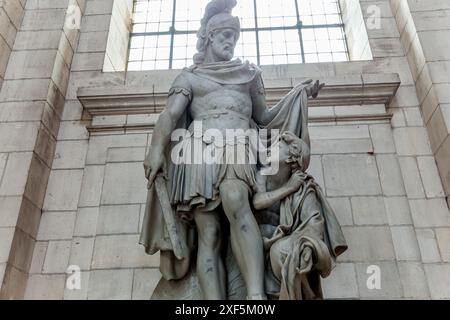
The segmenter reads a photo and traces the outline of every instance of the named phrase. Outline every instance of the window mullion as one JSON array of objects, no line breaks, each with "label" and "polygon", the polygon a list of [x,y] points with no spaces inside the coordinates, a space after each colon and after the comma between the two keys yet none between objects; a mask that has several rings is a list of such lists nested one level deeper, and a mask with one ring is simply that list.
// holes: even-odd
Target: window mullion
[{"label": "window mullion", "polygon": [[170,29],[171,38],[170,45],[169,67],[169,69],[172,69],[173,61],[174,42],[175,32],[175,26],[176,12],[176,8],[177,0],[173,0],[173,8],[172,21],[172,25]]},{"label": "window mullion", "polygon": [[300,46],[301,52],[302,63],[305,63],[305,55],[303,39],[302,30],[303,27],[299,12],[298,0],[294,0],[295,2],[296,11],[297,21],[297,26],[299,37]]},{"label": "window mullion", "polygon": [[257,65],[260,65],[260,52],[259,35],[258,22],[257,7],[256,0],[254,0],[254,7],[255,25],[256,40],[257,58]]}]

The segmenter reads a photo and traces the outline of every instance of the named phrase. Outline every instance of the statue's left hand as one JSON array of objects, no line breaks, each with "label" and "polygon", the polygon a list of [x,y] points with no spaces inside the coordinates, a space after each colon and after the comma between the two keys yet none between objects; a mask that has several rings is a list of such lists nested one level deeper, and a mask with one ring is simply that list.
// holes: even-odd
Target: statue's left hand
[{"label": "statue's left hand", "polygon": [[303,84],[307,85],[306,88],[305,88],[308,95],[308,97],[317,98],[320,91],[325,85],[324,83],[320,83],[320,81],[318,80],[314,83],[313,84],[313,80],[310,79],[306,81]]},{"label": "statue's left hand", "polygon": [[300,259],[300,266],[299,271],[303,273],[307,273],[311,271],[314,265],[313,258],[313,252],[311,248],[307,246],[302,251]]}]

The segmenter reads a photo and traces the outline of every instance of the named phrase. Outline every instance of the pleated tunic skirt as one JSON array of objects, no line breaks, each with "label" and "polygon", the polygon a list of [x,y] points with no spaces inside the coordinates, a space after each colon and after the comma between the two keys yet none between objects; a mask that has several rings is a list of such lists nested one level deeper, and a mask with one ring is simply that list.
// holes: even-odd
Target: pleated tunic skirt
[{"label": "pleated tunic skirt", "polygon": [[255,177],[256,169],[256,163],[253,150],[250,146],[248,139],[234,139],[234,141],[212,141],[202,133],[189,132],[180,143],[176,154],[172,155],[173,169],[173,176],[171,188],[171,201],[180,216],[184,220],[192,221],[194,217],[194,211],[211,212],[221,204],[221,199],[219,189],[222,182],[226,180],[238,180],[245,183],[251,196],[255,192],[257,186]]}]

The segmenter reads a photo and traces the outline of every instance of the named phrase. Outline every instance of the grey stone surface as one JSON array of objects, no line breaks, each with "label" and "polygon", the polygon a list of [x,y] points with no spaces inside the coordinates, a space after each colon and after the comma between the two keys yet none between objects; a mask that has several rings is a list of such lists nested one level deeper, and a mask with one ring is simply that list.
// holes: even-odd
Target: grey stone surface
[{"label": "grey stone surface", "polygon": [[112,163],[106,165],[105,172],[105,177],[103,185],[101,205],[125,204],[139,204],[145,202],[147,193],[146,190],[146,181],[141,163]]},{"label": "grey stone surface", "polygon": [[351,204],[349,198],[329,198],[327,199],[331,205],[334,209],[337,217],[341,226],[346,226],[353,225],[353,221],[352,210]]},{"label": "grey stone surface", "polygon": [[391,230],[397,261],[420,261],[420,253],[418,244],[416,238],[416,234],[414,228],[411,226],[395,226],[390,228]]},{"label": "grey stone surface", "polygon": [[441,265],[430,264],[424,266],[427,279],[428,279],[429,286],[432,299],[450,299],[450,286],[447,284],[450,283],[450,268],[449,264]]},{"label": "grey stone surface", "polygon": [[85,160],[87,152],[88,145],[88,141],[84,140],[78,141],[61,141],[57,143],[55,153],[53,164],[53,169],[71,169],[84,168]]},{"label": "grey stone surface", "polygon": [[414,262],[398,262],[399,273],[403,287],[404,297],[407,298],[415,298],[426,299],[430,297],[430,295],[427,281],[423,267],[420,263]]},{"label": "grey stone surface", "polygon": [[383,194],[387,196],[399,196],[406,195],[405,187],[398,158],[394,155],[377,155],[376,159],[379,172],[380,180],[381,185]]},{"label": "grey stone surface", "polygon": [[80,289],[74,288],[76,289],[70,289],[66,287],[64,291],[64,300],[87,300],[88,296],[89,284],[90,272],[82,271],[81,274],[81,281],[80,283],[81,287]]},{"label": "grey stone surface", "polygon": [[417,157],[418,167],[423,184],[427,198],[442,198],[445,194],[443,189],[442,184],[434,157]]},{"label": "grey stone surface", "polygon": [[390,225],[408,225],[412,224],[412,220],[408,201],[406,197],[389,197],[384,199],[385,205],[388,221]]},{"label": "grey stone surface", "polygon": [[95,238],[74,238],[72,242],[69,261],[69,265],[74,265],[78,266],[82,270],[90,270],[91,266],[92,259],[94,246]]},{"label": "grey stone surface", "polygon": [[74,212],[51,212],[47,211],[42,214],[42,216],[38,234],[37,236],[37,240],[54,240],[71,239],[73,235],[76,213]]},{"label": "grey stone surface", "polygon": [[431,229],[416,229],[417,238],[421,254],[422,260],[425,263],[431,263],[440,262],[441,260],[437,243],[434,231]]},{"label": "grey stone surface", "polygon": [[45,259],[43,267],[43,274],[52,273],[50,274],[59,273],[65,273],[67,269],[68,265],[71,248],[71,241],[50,241],[47,248],[46,253]]},{"label": "grey stone surface", "polygon": [[96,234],[100,235],[109,234],[135,234],[139,232],[140,209],[140,205],[118,205],[116,206],[104,206],[100,207],[97,230]]},{"label": "grey stone surface", "polygon": [[83,172],[82,170],[57,170],[51,172],[47,189],[47,193],[44,204],[44,210],[52,210],[56,211],[61,210],[77,210]]},{"label": "grey stone surface", "polygon": [[352,299],[359,298],[358,286],[356,277],[356,273],[354,264],[350,263],[339,263],[333,271],[331,275],[323,280],[323,285],[324,295],[325,299]]},{"label": "grey stone surface", "polygon": [[431,149],[430,144],[427,138],[426,129],[417,127],[415,128],[398,128],[393,130],[394,134],[395,143],[398,154],[403,156],[424,155],[431,155]]},{"label": "grey stone surface", "polygon": [[[365,263],[356,263],[356,271],[358,282],[358,286],[361,298],[370,298],[374,299],[387,297],[390,299],[397,299],[403,297],[403,292],[399,273],[396,262],[374,262],[373,264]],[[368,267],[372,265],[377,265],[380,269],[381,283],[381,288],[370,289],[367,285],[367,280],[371,274],[367,274]]]},{"label": "grey stone surface", "polygon": [[157,269],[136,269],[134,272],[133,286],[132,299],[135,300],[148,300],[151,296],[153,292],[161,277],[161,272]]},{"label": "grey stone surface", "polygon": [[392,134],[392,129],[390,125],[373,125],[369,126],[370,135],[374,146],[374,152],[378,154],[379,153],[395,153],[396,151]]},{"label": "grey stone surface", "polygon": [[64,294],[65,280],[65,275],[33,275],[28,279],[27,286],[25,295],[25,299],[30,300],[61,300]]},{"label": "grey stone surface", "polygon": [[387,218],[386,214],[385,205],[382,197],[352,197],[351,202],[353,215],[353,219],[356,225],[380,225],[387,224]]},{"label": "grey stone surface", "polygon": [[78,237],[88,237],[95,236],[96,234],[98,217],[99,213],[99,207],[93,207],[91,208],[79,208],[77,213],[73,236]]},{"label": "grey stone surface", "polygon": [[450,228],[437,228],[439,229],[435,229],[436,236],[438,243],[442,260],[447,263],[450,262]]},{"label": "grey stone surface", "polygon": [[399,161],[404,183],[407,196],[411,199],[420,199],[425,197],[425,193],[420,175],[417,164],[416,158],[412,157],[400,157]]},{"label": "grey stone surface", "polygon": [[381,190],[375,158],[370,156],[356,155],[327,155],[323,157],[323,163],[326,191],[328,196],[338,196],[377,195],[381,193]]},{"label": "grey stone surface", "polygon": [[30,274],[39,274],[43,271],[42,270],[45,260],[46,253],[48,245],[48,241],[40,241],[36,242],[33,254],[32,262],[30,268]]},{"label": "grey stone surface", "polygon": [[101,198],[103,184],[105,179],[104,174],[105,169],[104,166],[85,166],[83,174],[83,181],[81,187],[81,192],[79,202],[79,207],[99,207]]},{"label": "grey stone surface", "polygon": [[368,227],[343,227],[343,231],[348,243],[350,249],[341,256],[341,261],[362,262],[370,261],[391,260],[395,260],[395,254],[392,242],[392,238],[388,227],[378,226],[372,226]]},{"label": "grey stone surface", "polygon": [[92,269],[124,268],[134,268],[157,267],[159,263],[159,255],[149,256],[145,254],[143,247],[139,245],[138,236],[136,235],[113,235],[109,236],[97,236],[95,243],[92,265]]},{"label": "grey stone surface", "polygon": [[133,277],[133,270],[129,269],[125,269],[121,270],[117,269],[115,270],[96,270],[90,272],[89,280],[88,299],[91,300],[130,300],[132,295]]},{"label": "grey stone surface", "polygon": [[449,210],[446,203],[445,199],[441,198],[442,199],[432,199],[414,200],[410,200],[410,204],[411,212],[414,224],[417,227],[437,227],[450,226],[450,217]]}]

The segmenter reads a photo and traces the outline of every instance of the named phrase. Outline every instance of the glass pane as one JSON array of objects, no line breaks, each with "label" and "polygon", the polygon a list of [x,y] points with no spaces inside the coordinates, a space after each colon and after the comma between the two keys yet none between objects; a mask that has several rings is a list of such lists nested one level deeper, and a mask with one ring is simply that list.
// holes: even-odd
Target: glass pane
[{"label": "glass pane", "polygon": [[295,4],[295,0],[280,0],[276,1],[268,0],[257,0],[257,5],[258,27],[276,27],[295,26],[297,22],[297,17]]},{"label": "glass pane", "polygon": [[183,59],[175,59],[177,60],[173,60],[172,65],[172,69],[182,69],[188,66],[187,60]]},{"label": "glass pane", "polygon": [[142,70],[141,65],[142,64],[139,60],[139,62],[129,62],[128,66],[128,70],[131,71],[138,71]]},{"label": "glass pane", "polygon": [[332,54],[330,53],[320,53],[318,54],[319,62],[331,62],[333,61],[332,56]]},{"label": "glass pane", "polygon": [[318,58],[317,54],[305,54],[305,63],[316,63],[318,62]]},{"label": "glass pane", "polygon": [[133,27],[133,33],[136,33],[145,32],[146,28],[146,24],[135,24]]},{"label": "glass pane", "polygon": [[300,54],[296,55],[288,55],[288,63],[291,64],[295,64],[302,63],[302,59]]},{"label": "glass pane", "polygon": [[142,64],[142,70],[154,70],[155,68],[155,61],[143,61]]},{"label": "glass pane", "polygon": [[273,63],[273,56],[261,56],[260,59],[260,64],[263,65],[272,65]]},{"label": "glass pane", "polygon": [[250,32],[243,32],[237,44],[235,52],[235,57],[239,58],[244,61],[248,60],[253,63],[257,63],[257,58],[256,60],[257,52],[256,37],[256,33],[252,31]]},{"label": "glass pane", "polygon": [[141,61],[142,59],[143,53],[143,49],[131,49],[130,52],[129,60],[132,61]]},{"label": "glass pane", "polygon": [[130,48],[142,48],[144,45],[144,41],[145,37],[143,36],[136,36],[131,38]]},{"label": "glass pane", "polygon": [[156,59],[156,55],[157,49],[155,48],[145,48],[143,54],[143,60],[154,60]]},{"label": "glass pane", "polygon": [[288,58],[287,60],[287,55],[275,55],[274,58],[274,63],[275,65],[282,64],[287,64]]},{"label": "glass pane", "polygon": [[178,30],[189,30],[188,27],[191,26],[197,26],[197,30],[200,25],[200,22],[204,14],[204,9],[210,0],[191,0],[187,1],[183,0],[181,1],[177,1],[176,8],[176,17],[175,28]]},{"label": "glass pane", "polygon": [[162,70],[169,69],[169,60],[158,60],[155,62],[155,66],[154,69],[157,70]]},{"label": "glass pane", "polygon": [[343,53],[335,53],[331,54],[333,55],[333,61],[335,62],[348,61],[348,56],[346,52],[341,52]]}]

